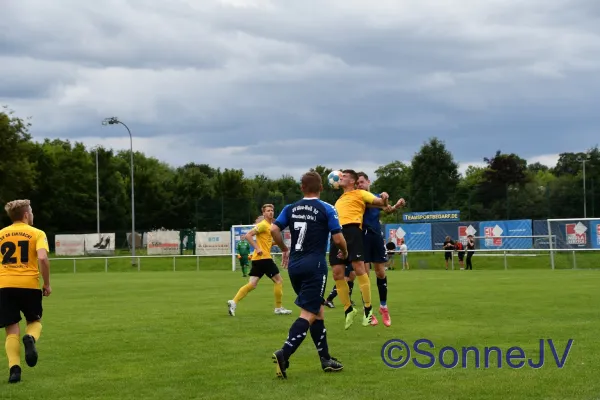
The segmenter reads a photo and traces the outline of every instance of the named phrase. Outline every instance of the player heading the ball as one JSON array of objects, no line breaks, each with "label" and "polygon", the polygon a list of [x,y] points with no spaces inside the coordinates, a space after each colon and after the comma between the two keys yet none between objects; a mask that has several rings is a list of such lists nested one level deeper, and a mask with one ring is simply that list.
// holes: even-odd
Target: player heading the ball
[{"label": "player heading the ball", "polygon": [[352,325],[357,312],[352,305],[349,295],[349,286],[345,278],[345,265],[351,262],[357,278],[364,303],[364,309],[363,326],[369,326],[373,318],[370,281],[364,262],[364,250],[362,226],[364,213],[368,204],[379,207],[388,207],[388,198],[387,194],[380,198],[365,190],[356,189],[358,174],[353,170],[347,169],[342,171],[339,187],[344,191],[335,204],[344,237],[347,242],[348,250],[348,257],[340,258],[338,254],[338,248],[333,240],[330,246],[329,261],[339,297],[344,306],[345,314],[345,330]]}]

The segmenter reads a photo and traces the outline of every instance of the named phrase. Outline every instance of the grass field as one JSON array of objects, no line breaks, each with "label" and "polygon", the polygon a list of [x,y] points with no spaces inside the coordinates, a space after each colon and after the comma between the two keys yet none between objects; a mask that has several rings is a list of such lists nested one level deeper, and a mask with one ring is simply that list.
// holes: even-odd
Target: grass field
[{"label": "grass field", "polygon": [[[264,281],[239,304],[236,317],[228,316],[226,303],[246,281],[239,273],[219,269],[230,268],[229,258],[212,264],[203,259],[198,272],[194,257],[186,264],[178,260],[178,272],[173,272],[171,259],[142,259],[142,270],[164,270],[155,272],[89,273],[56,273],[62,269],[72,272],[72,263],[53,262],[53,295],[45,300],[44,329],[39,345],[40,361],[33,370],[25,366],[22,383],[9,386],[7,368],[0,389],[1,399],[30,399],[36,397],[55,399],[278,399],[396,399],[591,399],[600,397],[599,317],[600,297],[600,271],[566,270],[552,271],[545,265],[536,270],[500,270],[504,265],[489,270],[445,271],[435,268],[388,272],[389,304],[394,325],[362,328],[359,321],[346,332],[343,328],[343,312],[341,307],[325,311],[331,355],[343,361],[346,370],[332,375],[321,372],[313,341],[308,337],[292,359],[287,381],[277,380],[270,354],[282,345],[292,321],[297,317],[293,292],[286,278],[283,305],[294,310],[292,316],[273,315],[272,283]],[[435,342],[437,352],[442,346],[453,346],[460,351],[462,346],[497,346],[504,351],[518,345],[536,362],[540,359],[538,339],[553,339],[560,359],[569,338],[575,339],[563,369],[557,368],[551,350],[546,345],[544,367],[511,369],[504,358],[500,369],[493,354],[490,367],[477,369],[471,353],[467,367],[443,368],[439,362],[429,369],[420,369],[411,363],[400,369],[388,368],[381,359],[381,348],[385,342],[396,337],[410,344],[421,337]],[[112,270],[131,270],[129,259],[111,262]],[[81,260],[78,271],[105,270],[103,261],[98,268]],[[378,299],[376,285],[372,282],[373,300]],[[413,354],[422,364],[429,359]],[[483,268],[483,258],[474,266]],[[361,300],[356,290],[354,300]]]}]

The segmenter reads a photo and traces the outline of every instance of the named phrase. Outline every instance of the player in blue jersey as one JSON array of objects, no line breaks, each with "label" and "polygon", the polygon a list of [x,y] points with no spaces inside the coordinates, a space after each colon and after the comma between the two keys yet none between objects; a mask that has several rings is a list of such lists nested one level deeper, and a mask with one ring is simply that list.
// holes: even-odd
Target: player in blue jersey
[{"label": "player in blue jersey", "polygon": [[[392,324],[387,305],[387,278],[385,268],[385,264],[387,261],[387,251],[385,247],[385,241],[382,232],[380,220],[381,207],[367,207],[363,217],[363,236],[365,264],[370,263],[375,271],[380,301],[379,313],[381,314],[384,325],[388,327]],[[362,190],[369,191],[371,183],[367,175],[363,172],[358,172],[357,188]],[[389,206],[383,209],[389,213],[394,211],[398,208],[404,206],[405,202],[402,198],[393,206]],[[378,324],[377,318],[373,315],[370,325],[374,326]],[[380,195],[374,193],[376,197],[387,196],[387,192]]]},{"label": "player in blue jersey", "polygon": [[[289,359],[302,343],[309,331],[319,355],[322,369],[326,372],[341,371],[344,366],[329,354],[324,318],[324,291],[327,283],[328,269],[326,257],[329,234],[339,251],[338,255],[344,260],[348,255],[347,246],[335,207],[319,199],[320,194],[323,189],[321,177],[317,172],[308,172],[301,178],[301,186],[304,198],[285,207],[271,227],[271,233],[274,241],[283,253],[282,265],[287,268],[292,286],[297,295],[295,303],[300,309],[300,316],[291,326],[288,336],[281,349],[274,352],[273,356],[277,376],[287,378],[286,371],[289,367]],[[285,244],[282,237],[282,231],[289,226],[291,237],[291,252]]]}]

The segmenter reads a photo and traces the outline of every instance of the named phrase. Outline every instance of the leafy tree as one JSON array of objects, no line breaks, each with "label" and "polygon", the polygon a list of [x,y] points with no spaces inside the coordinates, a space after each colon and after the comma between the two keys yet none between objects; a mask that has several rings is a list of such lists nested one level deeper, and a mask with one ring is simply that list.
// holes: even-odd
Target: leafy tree
[{"label": "leafy tree", "polygon": [[[0,112],[0,202],[4,204],[9,201],[26,196],[29,193],[35,188],[37,181],[37,169],[35,165],[28,157],[33,145],[31,142],[31,137],[29,130],[31,123],[16,116],[14,112],[5,107]],[[3,215],[3,220],[6,224],[9,220]]]},{"label": "leafy tree", "polygon": [[460,177],[458,171],[458,165],[454,160],[452,155],[446,148],[444,143],[436,138],[432,138],[422,146],[420,150],[414,157],[411,164],[412,173],[410,186],[412,190],[409,197],[410,206],[412,211],[427,211],[444,210],[452,207]]}]

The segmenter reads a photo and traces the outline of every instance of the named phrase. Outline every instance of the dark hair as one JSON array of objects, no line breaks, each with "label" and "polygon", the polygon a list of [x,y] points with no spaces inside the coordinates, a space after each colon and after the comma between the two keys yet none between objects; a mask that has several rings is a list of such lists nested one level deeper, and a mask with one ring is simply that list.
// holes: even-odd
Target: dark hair
[{"label": "dark hair", "polygon": [[320,193],[322,189],[322,178],[317,172],[313,171],[309,171],[302,176],[301,181],[302,191],[305,193]]},{"label": "dark hair", "polygon": [[362,171],[357,173],[357,181],[358,179],[358,178],[362,177],[366,180],[370,180],[369,179],[368,175],[364,172],[363,173]]},{"label": "dark hair", "polygon": [[358,175],[354,170],[350,169],[344,169],[346,170],[342,170],[342,173],[351,175],[352,179],[355,181],[359,180],[358,179]]}]

